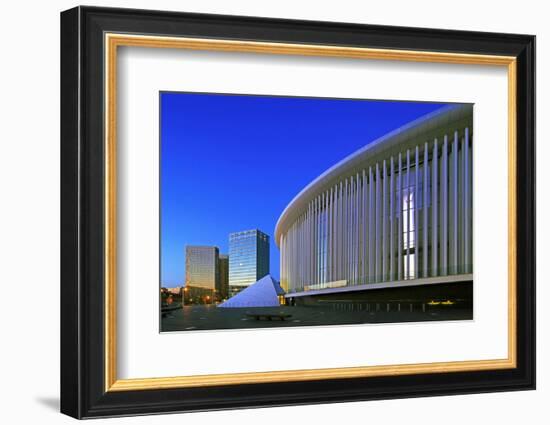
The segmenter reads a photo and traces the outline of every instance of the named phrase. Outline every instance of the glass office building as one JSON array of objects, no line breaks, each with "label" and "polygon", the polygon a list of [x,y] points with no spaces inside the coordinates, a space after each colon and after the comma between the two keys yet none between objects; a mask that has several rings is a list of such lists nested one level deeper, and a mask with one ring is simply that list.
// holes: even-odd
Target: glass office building
[{"label": "glass office building", "polygon": [[243,289],[249,286],[268,274],[270,265],[269,262],[270,249],[269,244],[269,236],[257,229],[249,230],[231,233],[229,236],[229,296],[233,296]]},{"label": "glass office building", "polygon": [[190,301],[192,298],[194,303],[210,303],[214,302],[219,284],[219,249],[214,246],[186,246],[185,273],[185,286],[184,290]]},{"label": "glass office building", "polygon": [[312,291],[319,294],[340,293],[366,289],[373,284],[390,288],[415,281],[418,285],[472,280],[473,267],[472,174],[473,166],[473,105],[448,105],[383,136],[338,163],[318,177],[296,196],[283,212],[276,226],[275,237],[281,253],[281,284],[288,297],[305,296]]},{"label": "glass office building", "polygon": [[227,299],[229,291],[229,259],[228,255],[219,254],[219,261],[218,265],[219,277],[219,285],[217,290],[220,300]]}]

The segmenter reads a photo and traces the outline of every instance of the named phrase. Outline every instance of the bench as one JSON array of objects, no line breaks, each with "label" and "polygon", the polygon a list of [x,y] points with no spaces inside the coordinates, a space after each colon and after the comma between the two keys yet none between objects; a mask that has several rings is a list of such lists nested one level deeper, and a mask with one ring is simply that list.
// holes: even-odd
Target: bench
[{"label": "bench", "polygon": [[289,318],[293,316],[291,314],[281,313],[252,313],[250,312],[245,314],[247,315],[245,316],[253,318],[256,320],[262,320],[262,318],[271,321],[274,319],[279,319],[280,321],[284,321],[284,320]]},{"label": "bench", "polygon": [[181,307],[183,306],[179,303],[173,303],[175,304],[167,305],[163,305],[161,306],[161,310],[162,316],[166,316],[169,312],[183,308]]}]

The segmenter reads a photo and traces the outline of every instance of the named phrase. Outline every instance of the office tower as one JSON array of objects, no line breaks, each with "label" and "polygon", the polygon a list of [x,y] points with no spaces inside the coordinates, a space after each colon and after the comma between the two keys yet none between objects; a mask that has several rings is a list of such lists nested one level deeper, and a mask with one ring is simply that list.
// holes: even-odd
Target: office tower
[{"label": "office tower", "polygon": [[229,289],[229,255],[219,254],[219,261],[218,265],[219,277],[219,286],[217,289],[218,295],[220,300],[226,299],[228,297]]},{"label": "office tower", "polygon": [[212,246],[186,246],[186,254],[185,267],[186,271],[185,280],[185,288],[186,304],[190,303],[209,304],[213,302],[216,296],[216,292],[219,287],[219,248]]},{"label": "office tower", "polygon": [[269,274],[269,236],[257,229],[249,230],[231,233],[229,236],[229,295],[233,296],[243,289]]}]

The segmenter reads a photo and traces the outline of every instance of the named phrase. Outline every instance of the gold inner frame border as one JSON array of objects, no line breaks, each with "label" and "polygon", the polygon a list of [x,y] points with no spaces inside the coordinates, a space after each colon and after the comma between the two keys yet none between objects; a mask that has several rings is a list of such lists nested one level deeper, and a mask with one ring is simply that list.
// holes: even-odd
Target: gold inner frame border
[{"label": "gold inner frame border", "polygon": [[[105,55],[104,71],[105,79],[104,91],[105,105],[104,123],[105,171],[104,199],[105,203],[105,271],[104,275],[105,303],[105,351],[104,356],[105,364],[104,375],[105,391],[128,391],[280,382],[389,376],[428,373],[443,373],[505,369],[515,368],[517,364],[516,342],[517,336],[516,305],[517,265],[516,192],[517,180],[516,171],[517,126],[516,110],[517,64],[515,56],[505,56],[385,49],[265,42],[138,35],[106,33],[104,37]],[[415,62],[503,66],[507,68],[508,78],[508,357],[504,359],[443,362],[279,371],[122,379],[117,378],[116,268],[117,262],[116,224],[117,198],[116,166],[117,80],[117,51],[120,46],[133,47],[162,48],[271,54],[313,56]]]}]

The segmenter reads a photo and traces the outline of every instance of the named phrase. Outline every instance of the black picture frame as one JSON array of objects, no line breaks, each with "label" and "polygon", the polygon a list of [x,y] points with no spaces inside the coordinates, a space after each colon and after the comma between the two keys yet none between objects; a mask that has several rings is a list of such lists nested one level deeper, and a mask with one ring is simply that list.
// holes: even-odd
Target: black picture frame
[{"label": "black picture frame", "polygon": [[[61,13],[61,413],[80,418],[307,404],[535,389],[535,37],[530,35],[489,33],[321,22],[91,7],[77,7]],[[175,36],[355,47],[514,56],[517,61],[517,330],[516,340],[517,367],[511,369],[287,382],[110,392],[105,390],[104,255],[104,201],[105,173],[103,136],[104,132],[104,36],[105,32]]]}]

